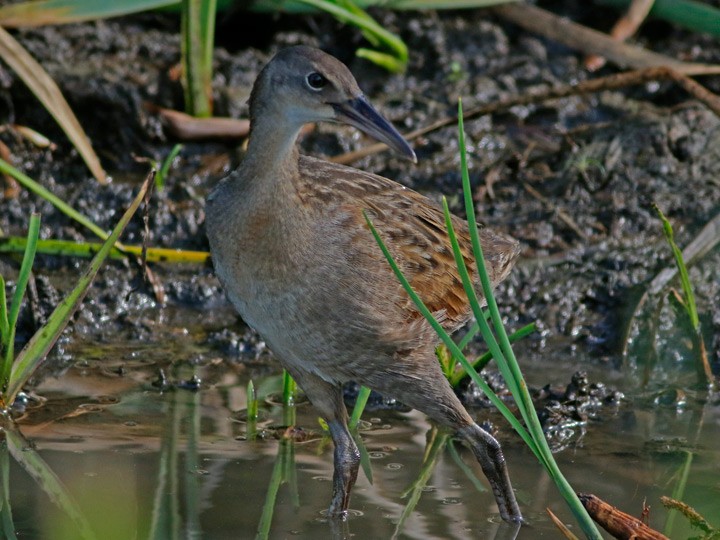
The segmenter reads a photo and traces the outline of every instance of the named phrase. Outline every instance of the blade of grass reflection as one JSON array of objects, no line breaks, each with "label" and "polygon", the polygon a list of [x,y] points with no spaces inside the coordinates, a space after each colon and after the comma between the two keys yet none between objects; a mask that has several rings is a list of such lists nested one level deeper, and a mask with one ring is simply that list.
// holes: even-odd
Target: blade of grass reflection
[{"label": "blade of grass reflection", "polygon": [[449,452],[456,464],[465,474],[479,492],[487,492],[488,490],[482,482],[473,471],[462,459],[455,447],[455,442],[451,439],[448,443]]},{"label": "blade of grass reflection", "polygon": [[52,501],[68,515],[76,526],[78,538],[96,540],[96,537],[87,519],[82,512],[74,499],[68,491],[61,480],[33,448],[31,444],[27,442],[14,424],[10,422],[5,422],[3,427],[9,452],[16,461],[35,481],[38,485],[49,497]]},{"label": "blade of grass reflection", "polygon": [[373,479],[372,468],[369,453],[363,440],[356,430],[351,431],[351,435],[356,444],[357,447],[360,454],[360,464],[363,472],[371,485],[373,484]]},{"label": "blade of grass reflection", "polygon": [[288,484],[291,502],[294,508],[299,508],[300,503],[297,474],[297,470],[295,458],[295,445],[293,441],[293,444],[289,444],[284,448],[286,451],[284,458],[285,465],[283,477]]},{"label": "blade of grass reflection", "polygon": [[[256,540],[268,539],[280,485],[286,481],[289,485],[291,501],[294,507],[299,507],[300,503],[295,460],[295,440],[286,433],[280,440],[277,454],[256,535]],[[296,390],[296,384],[287,371],[283,371],[283,422],[285,426],[294,426],[296,418],[295,400]]]},{"label": "blade of grass reflection", "polygon": [[[178,393],[184,397],[182,406],[185,410],[185,417],[189,418],[187,429],[187,444],[185,454],[185,469],[184,473],[185,483],[185,497],[186,531],[187,538],[202,538],[202,531],[200,517],[201,510],[200,499],[200,481],[201,473],[199,455],[199,445],[201,433],[200,427],[201,421],[200,392],[191,392],[183,391]],[[197,375],[197,368],[193,367],[193,374]]]},{"label": "blade of grass reflection", "polygon": [[268,487],[268,489],[257,531],[256,540],[264,540],[268,539],[278,492],[283,479],[285,456],[287,452],[286,447],[295,443],[290,439],[282,438],[279,443],[278,451]]},{"label": "blade of grass reflection", "polygon": [[180,524],[178,477],[178,445],[182,412],[177,402],[181,399],[181,392],[176,391],[166,408],[167,425],[161,444],[157,484],[153,507],[151,527],[147,538],[158,540],[175,540],[179,538]]},{"label": "blade of grass reflection", "polygon": [[0,483],[2,484],[0,496],[0,520],[2,520],[2,527],[3,537],[9,540],[17,540],[10,501],[9,480],[9,469],[10,463],[8,445],[5,438],[5,434],[3,431],[2,436],[2,442],[0,445]]},{"label": "blade of grass reflection", "polygon": [[428,440],[422,465],[419,473],[416,479],[413,483],[402,495],[403,498],[409,497],[397,524],[392,539],[397,538],[401,532],[405,522],[410,515],[414,510],[429,479],[436,465],[442,450],[446,445],[450,437],[448,433],[439,431],[437,427],[433,426],[428,433]]}]

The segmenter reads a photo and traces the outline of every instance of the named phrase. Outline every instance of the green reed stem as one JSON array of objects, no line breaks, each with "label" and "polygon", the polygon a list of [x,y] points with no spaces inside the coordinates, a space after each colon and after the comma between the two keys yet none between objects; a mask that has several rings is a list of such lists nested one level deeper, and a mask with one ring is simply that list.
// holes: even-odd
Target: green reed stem
[{"label": "green reed stem", "polygon": [[714,377],[707,356],[694,293],[682,252],[675,242],[673,229],[671,224],[657,205],[652,205],[662,222],[664,234],[672,252],[679,273],[683,295],[683,305],[694,331],[693,340],[693,348],[695,359],[696,370],[700,384],[710,387],[714,387]]},{"label": "green reed stem", "polygon": [[247,440],[254,440],[257,435],[258,403],[258,400],[253,381],[249,380],[247,387],[247,416],[246,420],[247,424],[246,431]]},{"label": "green reed stem", "polygon": [[175,159],[184,146],[179,143],[175,144],[160,166],[156,175],[155,182],[155,186],[159,192],[164,189],[167,177],[171,167]]},{"label": "green reed stem", "polygon": [[40,215],[34,212],[30,218],[28,229],[26,248],[19,272],[15,289],[8,314],[5,297],[5,286],[4,279],[1,284],[3,289],[3,296],[0,308],[2,312],[0,314],[2,333],[2,345],[0,349],[3,353],[0,375],[1,393],[4,396],[8,388],[14,359],[14,344],[18,317],[27,286],[31,273],[36,251],[40,225]]},{"label": "green reed stem", "polygon": [[495,299],[487,270],[479,237],[468,170],[462,109],[462,101],[458,103],[458,140],[460,149],[463,190],[469,230],[476,264],[486,301],[497,337],[496,341],[485,320],[457,242],[446,201],[444,200],[444,208],[448,230],[459,271],[473,311],[480,326],[480,330],[510,390],[530,433],[533,443],[531,447],[541,463],[545,467],[588,538],[600,540],[602,538],[596,526],[557,464],[547,442],[518,362],[514,354]]},{"label": "green reed stem", "polygon": [[361,386],[357,396],[356,401],[352,413],[349,424],[349,429],[354,431],[357,427],[360,419],[366,405],[371,392],[371,389],[364,386]]}]

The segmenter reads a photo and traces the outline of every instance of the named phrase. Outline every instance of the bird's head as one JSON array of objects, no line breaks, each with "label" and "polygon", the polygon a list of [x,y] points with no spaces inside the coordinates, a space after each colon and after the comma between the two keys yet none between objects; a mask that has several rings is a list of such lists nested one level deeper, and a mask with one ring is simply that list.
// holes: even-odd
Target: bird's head
[{"label": "bird's head", "polygon": [[261,115],[271,113],[281,115],[285,121],[291,122],[297,128],[307,123],[325,121],[345,123],[354,126],[370,136],[386,144],[397,153],[415,162],[417,157],[411,147],[389,121],[383,118],[364,96],[351,72],[344,64],[332,56],[312,47],[297,46],[282,50],[267,64],[258,77],[253,89],[250,100],[251,123]]}]

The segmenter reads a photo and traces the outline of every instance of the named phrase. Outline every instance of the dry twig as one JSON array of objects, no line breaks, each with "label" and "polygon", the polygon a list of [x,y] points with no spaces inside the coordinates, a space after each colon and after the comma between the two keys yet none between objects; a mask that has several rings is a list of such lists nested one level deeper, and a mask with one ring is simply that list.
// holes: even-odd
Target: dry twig
[{"label": "dry twig", "polygon": [[640,520],[630,515],[623,512],[592,494],[584,494],[578,493],[578,496],[592,518],[614,537],[623,540],[636,540],[640,539],[649,540],[669,540],[665,535],[647,526]]},{"label": "dry twig", "polygon": [[[508,109],[515,106],[522,106],[570,96],[587,94],[644,84],[654,81],[669,80],[677,83],[716,114],[720,117],[720,97],[687,76],[668,67],[651,67],[633,71],[621,73],[595,79],[507,98],[488,104],[466,110],[463,117],[466,121],[470,119]],[[378,143],[353,152],[349,152],[330,159],[337,163],[348,164],[387,149],[385,143]],[[405,135],[406,140],[412,140],[437,130],[457,123],[457,115],[451,115],[436,121],[427,126],[413,131]]]},{"label": "dry twig", "polygon": [[[611,30],[610,35],[613,39],[621,42],[634,35],[649,13],[653,5],[655,0],[632,0],[627,11],[615,24]],[[597,71],[605,65],[606,59],[600,55],[596,54],[590,54],[585,59],[584,66],[590,71]]]},{"label": "dry twig", "polygon": [[491,7],[492,12],[504,19],[530,31],[579,51],[589,54],[599,54],[621,67],[639,69],[653,67],[667,67],[685,75],[720,74],[720,65],[682,62],[668,56],[646,50],[640,47],[626,44],[618,41],[601,32],[586,27],[525,2],[517,2]]},{"label": "dry twig", "polygon": [[563,536],[568,540],[579,540],[567,527],[550,509],[551,508],[546,508],[546,511],[553,522],[560,531]]},{"label": "dry twig", "polygon": [[158,115],[170,135],[181,141],[192,141],[216,139],[237,139],[247,136],[249,132],[249,120],[245,119],[223,118],[219,117],[205,118],[197,118],[180,111],[165,108],[149,103],[145,103],[145,108],[150,112]]},{"label": "dry twig", "polygon": [[563,210],[556,205],[546,197],[544,196],[527,183],[523,182],[524,189],[532,196],[547,206],[557,214],[559,218],[581,238],[588,241],[588,237],[571,217]]}]

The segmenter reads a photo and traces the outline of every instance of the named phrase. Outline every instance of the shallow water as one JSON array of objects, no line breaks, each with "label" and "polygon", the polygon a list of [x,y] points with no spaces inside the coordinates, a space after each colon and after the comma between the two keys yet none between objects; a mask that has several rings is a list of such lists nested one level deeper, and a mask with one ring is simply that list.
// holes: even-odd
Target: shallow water
[{"label": "shallow water", "polygon": [[[324,436],[311,406],[301,399],[296,407],[295,440],[282,439],[287,421],[274,393],[261,402],[258,440],[246,440],[245,408],[247,382],[252,377],[259,392],[278,387],[279,377],[262,365],[254,368],[205,357],[197,366],[185,361],[165,369],[169,382],[202,378],[201,391],[156,388],[158,360],[169,349],[145,342],[142,359],[127,359],[143,344],[86,348],[87,360],[79,360],[62,376],[45,380],[35,391],[48,401],[29,409],[18,422],[25,439],[8,432],[11,514],[19,539],[82,538],[82,519],[98,538],[254,538],[265,510],[270,538],[325,538],[333,532],[322,516],[331,496],[332,442]],[[668,517],[658,497],[672,494],[686,469],[688,475],[683,500],[717,523],[720,480],[716,435],[720,417],[720,407],[707,405],[702,409],[690,398],[684,406],[657,406],[626,383],[633,379],[605,369],[589,374],[627,391],[630,399],[619,408],[605,411],[556,455],[561,467],[576,490],[594,493],[630,513],[639,516],[644,500],[651,506],[650,524],[662,530]],[[397,524],[409,499],[403,495],[420,474],[430,425],[421,413],[367,412],[361,434],[372,464],[372,485],[361,471],[351,502],[351,517],[344,532],[362,538],[512,538],[513,531],[499,520],[492,495],[484,488],[485,480],[465,449],[455,444],[461,458],[480,479],[481,492],[446,447],[440,454],[417,504],[399,529]],[[560,536],[543,510],[548,506],[580,535],[550,479],[498,414],[487,410],[475,410],[476,418],[491,420],[502,429],[499,434],[523,511],[529,523],[520,530],[518,538],[556,538]],[[542,385],[548,380],[565,378],[579,366],[560,361],[552,365],[552,374],[541,364],[529,364],[526,375],[530,385]],[[687,538],[692,533],[677,515],[670,538]],[[274,503],[267,502],[274,481],[282,472],[289,481],[280,483]],[[82,517],[68,518],[74,506]],[[55,475],[65,489],[53,487]],[[125,370],[122,375],[115,369],[122,364]]]}]

